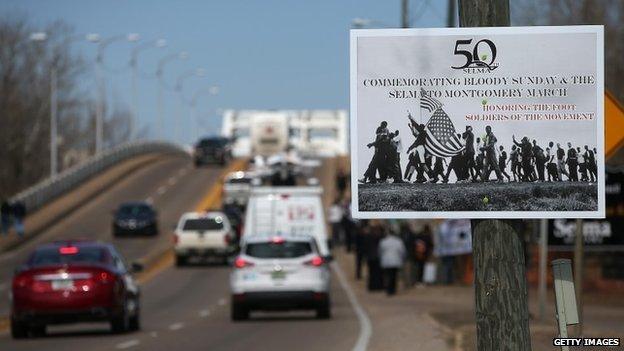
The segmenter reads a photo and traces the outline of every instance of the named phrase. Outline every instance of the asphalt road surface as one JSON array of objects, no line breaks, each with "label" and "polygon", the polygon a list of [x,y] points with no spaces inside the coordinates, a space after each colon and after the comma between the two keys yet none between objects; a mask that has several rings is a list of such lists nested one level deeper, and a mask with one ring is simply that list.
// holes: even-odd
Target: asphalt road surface
[{"label": "asphalt road surface", "polygon": [[[356,343],[360,330],[358,319],[345,292],[334,273],[332,284],[332,318],[328,320],[316,320],[313,312],[252,313],[250,321],[230,322],[229,303],[229,266],[199,265],[181,268],[164,265],[165,268],[142,286],[141,317],[142,329],[137,332],[122,334],[110,334],[108,323],[98,323],[48,327],[46,336],[21,340],[12,340],[8,331],[0,332],[0,350],[219,350],[351,350]],[[10,278],[13,269],[21,262],[37,243],[63,238],[69,236],[94,238],[108,241],[112,240],[129,261],[138,258],[163,245],[170,238],[169,233],[181,213],[193,208],[223,171],[218,168],[193,169],[188,159],[180,157],[167,157],[162,160],[142,168],[97,197],[34,239],[13,251],[0,257],[0,277],[4,283]],[[159,212],[161,232],[159,238],[131,238],[113,239],[111,233],[111,211],[121,201],[151,198]],[[8,302],[0,305],[0,315],[8,315]]]},{"label": "asphalt road surface", "polygon": [[[222,170],[217,167],[210,167],[197,169],[193,168],[189,157],[173,156],[166,156],[137,170],[94,198],[86,204],[49,228],[33,239],[10,251],[0,255],[0,293],[2,297],[0,304],[0,316],[6,316],[9,312],[8,294],[10,289],[10,282],[15,268],[25,261],[27,257],[38,244],[66,238],[85,238],[113,242],[127,261],[131,262],[141,257],[150,251],[171,241],[171,230],[183,212],[191,210],[207,191],[212,183],[217,180]],[[112,212],[121,202],[151,199],[159,214],[160,234],[156,237],[128,237],[113,239],[111,230]]]}]

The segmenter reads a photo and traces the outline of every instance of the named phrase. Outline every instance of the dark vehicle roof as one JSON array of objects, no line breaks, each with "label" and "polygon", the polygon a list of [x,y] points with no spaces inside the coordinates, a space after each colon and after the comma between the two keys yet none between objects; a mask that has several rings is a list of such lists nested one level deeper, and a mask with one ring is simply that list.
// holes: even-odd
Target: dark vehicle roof
[{"label": "dark vehicle roof", "polygon": [[206,146],[224,146],[231,141],[229,140],[231,139],[224,137],[217,136],[213,137],[209,137],[203,138],[198,141],[197,146],[203,147]]}]

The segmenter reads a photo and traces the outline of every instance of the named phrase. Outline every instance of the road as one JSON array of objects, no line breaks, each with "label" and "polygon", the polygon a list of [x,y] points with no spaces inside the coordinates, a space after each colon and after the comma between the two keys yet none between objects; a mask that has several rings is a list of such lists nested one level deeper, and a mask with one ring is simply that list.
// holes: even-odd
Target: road
[{"label": "road", "polygon": [[[138,350],[204,350],[208,348],[213,350],[347,350],[354,347],[360,331],[358,319],[345,292],[335,277],[332,282],[332,320],[315,320],[313,312],[294,312],[271,314],[252,314],[251,321],[232,323],[229,317],[229,267],[211,265],[176,268],[165,262],[157,273],[142,286],[142,328],[139,332],[117,335],[110,334],[108,324],[102,323],[49,327],[45,337],[14,341],[7,331],[0,333],[0,350],[109,350],[121,349]],[[87,237],[113,242],[129,261],[136,259],[162,247],[170,239],[169,232],[182,212],[192,209],[205,195],[223,170],[218,167],[194,169],[187,158],[170,156],[140,169],[24,245],[0,257],[0,276],[5,283],[14,268],[37,243],[68,237]],[[120,201],[151,198],[160,215],[161,235],[157,238],[133,238],[113,239],[110,232],[111,211]],[[8,303],[0,306],[0,315],[8,314]]]}]

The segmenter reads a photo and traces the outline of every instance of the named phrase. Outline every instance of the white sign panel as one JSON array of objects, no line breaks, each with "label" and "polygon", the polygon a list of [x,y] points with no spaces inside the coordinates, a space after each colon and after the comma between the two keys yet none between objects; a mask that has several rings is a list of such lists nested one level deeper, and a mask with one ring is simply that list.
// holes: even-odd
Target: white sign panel
[{"label": "white sign panel", "polygon": [[562,27],[535,27],[351,30],[351,134],[353,217],[364,218],[602,218],[605,212],[604,188],[603,93],[603,26],[566,26]]}]

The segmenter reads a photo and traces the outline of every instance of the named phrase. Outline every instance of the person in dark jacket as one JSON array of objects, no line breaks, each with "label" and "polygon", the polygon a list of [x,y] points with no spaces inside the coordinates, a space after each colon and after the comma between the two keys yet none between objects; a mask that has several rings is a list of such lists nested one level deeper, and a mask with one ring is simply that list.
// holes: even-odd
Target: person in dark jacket
[{"label": "person in dark jacket", "polygon": [[370,228],[368,224],[368,220],[364,219],[357,223],[355,231],[355,276],[356,280],[360,280],[362,275],[361,273],[363,264],[366,259],[366,243],[367,237],[370,233]]},{"label": "person in dark jacket", "polygon": [[568,142],[567,160],[568,168],[570,176],[570,181],[578,181],[578,165],[577,152],[575,148],[573,147],[571,142]]},{"label": "person in dark jacket", "polygon": [[7,235],[10,229],[11,223],[12,209],[10,204],[5,200],[3,200],[1,205],[0,206],[0,218],[2,234]]},{"label": "person in dark jacket", "polygon": [[24,236],[24,220],[26,216],[26,208],[23,202],[18,200],[12,204],[12,210],[14,222],[14,225],[16,232],[20,238]]},{"label": "person in dark jacket", "polygon": [[541,182],[545,181],[545,167],[547,160],[543,149],[538,145],[535,139],[531,142],[533,143],[532,152],[535,159],[535,165],[537,169],[537,174],[538,178]]},{"label": "person in dark jacket", "polygon": [[377,220],[370,220],[370,232],[365,237],[365,253],[367,261],[368,273],[368,282],[367,286],[369,291],[379,291],[384,289],[382,269],[381,270],[380,259],[378,251],[379,243],[385,235],[385,229],[381,221]]},{"label": "person in dark jacket", "polygon": [[585,160],[590,177],[590,181],[593,182],[597,179],[597,176],[596,161],[594,152],[585,145],[584,148]]},{"label": "person in dark jacket", "polygon": [[336,188],[338,191],[338,196],[342,198],[344,195],[348,185],[348,182],[349,176],[341,166],[338,170],[336,177]]}]

